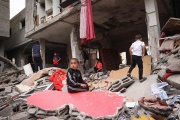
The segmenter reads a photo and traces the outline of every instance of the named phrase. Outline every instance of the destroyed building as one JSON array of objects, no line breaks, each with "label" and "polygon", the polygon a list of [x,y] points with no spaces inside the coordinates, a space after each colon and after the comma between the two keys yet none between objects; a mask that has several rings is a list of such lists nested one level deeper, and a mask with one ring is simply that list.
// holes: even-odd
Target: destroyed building
[{"label": "destroyed building", "polygon": [[[159,54],[157,51],[159,50],[159,37],[162,28],[166,22],[170,17],[178,17],[179,15],[178,9],[177,5],[179,4],[177,0],[170,1],[166,0],[151,1],[145,0],[128,1],[120,0],[97,0],[92,2],[92,6],[93,16],[96,39],[91,42],[87,45],[85,47],[90,59],[87,63],[88,68],[94,66],[95,60],[97,58],[101,58],[104,65],[104,70],[117,70],[120,63],[130,64],[130,56],[128,50],[130,46],[134,40],[134,35],[140,33],[143,37],[143,41],[145,42],[148,54],[152,56],[153,63],[158,60]],[[60,63],[61,68],[68,68],[68,60],[72,57],[77,57],[81,61],[83,60],[80,49],[81,41],[78,35],[79,27],[80,1],[76,0],[73,3],[69,0],[34,0],[30,1],[26,0],[26,6],[24,10],[23,10],[11,20],[11,35],[9,39],[5,43],[5,49],[6,57],[13,61],[20,67],[30,62],[33,68],[33,63],[31,58],[31,51],[33,40],[38,39],[41,41],[41,47],[43,51],[44,60],[43,67],[52,67],[52,62],[53,52],[57,51],[62,59]],[[75,28],[77,41],[72,39],[73,33],[73,28]],[[9,46],[9,43],[13,41],[15,44]],[[108,56],[113,59],[108,59],[104,56]],[[14,28],[15,26],[12,24],[16,24],[16,30]],[[113,65],[110,63],[115,63]]]},{"label": "destroyed building", "polygon": [[[4,56],[4,41],[6,41],[7,37],[9,37],[10,22],[9,17],[10,14],[8,13],[10,12],[9,7],[9,0],[1,0],[0,3],[0,14],[1,12],[0,17],[0,55]],[[1,73],[4,67],[4,63],[0,61],[0,73]]]},{"label": "destroyed building", "polygon": [[[179,79],[180,75],[179,57],[180,59],[180,36],[179,38],[180,25],[178,17],[180,17],[179,4],[179,0],[92,0],[93,21],[95,30],[96,38],[89,43],[83,46],[90,58],[86,66],[90,68],[94,66],[96,58],[102,59],[103,65],[103,71],[96,73],[89,71],[82,76],[84,81],[89,85],[89,92],[82,92],[75,94],[67,93],[66,75],[68,64],[68,59],[73,57],[78,58],[82,63],[81,41],[79,35],[80,14],[81,4],[79,0],[26,0],[26,7],[18,14],[10,20],[10,37],[4,35],[3,40],[3,54],[5,51],[5,57],[0,56],[0,60],[9,65],[0,75],[0,119],[7,120],[24,120],[45,119],[70,120],[74,119],[83,120],[131,120],[129,119],[137,120],[145,118],[153,120],[176,119],[180,119],[180,98],[179,94],[180,84]],[[138,70],[137,66],[130,76],[126,76],[129,67],[123,64],[130,64],[130,56],[128,50],[134,39],[134,35],[141,33],[146,46],[148,56],[143,57],[144,75],[148,79],[141,83],[137,80],[138,76]],[[31,49],[34,42],[36,39],[40,40],[43,55],[45,59],[43,65],[45,68],[36,73],[28,74],[20,68],[26,64],[31,63],[32,69],[34,63],[32,62]],[[58,52],[63,60],[60,63],[60,68],[52,67],[52,58],[53,52]]]}]

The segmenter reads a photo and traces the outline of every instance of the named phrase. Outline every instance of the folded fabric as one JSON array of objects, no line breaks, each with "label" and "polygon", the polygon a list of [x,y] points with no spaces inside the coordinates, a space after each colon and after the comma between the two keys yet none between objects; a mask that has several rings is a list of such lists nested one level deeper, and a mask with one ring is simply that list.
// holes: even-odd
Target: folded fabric
[{"label": "folded fabric", "polygon": [[146,110],[154,113],[157,114],[164,116],[169,116],[173,110],[172,108],[168,106],[166,102],[161,100],[158,98],[155,99],[154,97],[143,97],[138,100],[139,105],[145,109]]}]

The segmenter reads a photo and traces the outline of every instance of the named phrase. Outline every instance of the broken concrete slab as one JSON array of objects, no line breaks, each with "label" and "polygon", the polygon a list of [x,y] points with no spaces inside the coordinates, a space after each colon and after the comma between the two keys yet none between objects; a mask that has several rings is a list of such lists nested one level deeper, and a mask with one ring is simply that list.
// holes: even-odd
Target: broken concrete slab
[{"label": "broken concrete slab", "polygon": [[8,106],[1,110],[0,111],[0,116],[4,117],[8,117],[8,116],[12,115],[13,111],[12,107],[13,106],[9,105]]},{"label": "broken concrete slab", "polygon": [[119,92],[122,88],[126,88],[130,86],[131,84],[135,82],[132,78],[128,77],[125,77],[121,79],[114,82],[109,86],[108,90],[114,92]]},{"label": "broken concrete slab", "polygon": [[7,95],[12,97],[10,98],[17,98],[17,96],[21,93],[14,91],[11,93]]},{"label": "broken concrete slab", "polygon": [[54,116],[49,116],[51,117],[47,117],[44,119],[49,120],[59,120],[59,118]]},{"label": "broken concrete slab", "polygon": [[18,77],[18,81],[21,82],[25,79],[26,79],[27,76],[24,74],[20,74]]},{"label": "broken concrete slab", "polygon": [[175,88],[180,90],[180,74],[175,74],[177,75],[173,75],[167,78],[167,82]]},{"label": "broken concrete slab", "polygon": [[33,88],[26,85],[20,84],[15,86],[16,88],[20,93],[28,91]]},{"label": "broken concrete slab", "polygon": [[17,70],[21,70],[19,68],[8,59],[0,55],[0,61],[5,62],[3,63],[9,64]]},{"label": "broken concrete slab", "polygon": [[6,87],[5,90],[6,95],[7,94],[12,92],[12,87]]},{"label": "broken concrete slab", "polygon": [[161,69],[158,73],[158,77],[161,81],[163,77],[166,73],[166,70],[164,68],[162,71]]},{"label": "broken concrete slab", "polygon": [[9,118],[12,120],[27,120],[28,118],[28,113],[26,112],[21,112],[14,114]]},{"label": "broken concrete slab", "polygon": [[125,95],[127,99],[132,98],[135,100],[133,101],[138,101],[138,100],[140,97],[152,95],[151,88],[151,84],[157,83],[157,81],[158,75],[149,75],[148,77],[147,75],[147,80],[145,80],[145,81],[141,83],[137,80],[135,80],[135,82],[127,89],[126,90],[123,94]]}]

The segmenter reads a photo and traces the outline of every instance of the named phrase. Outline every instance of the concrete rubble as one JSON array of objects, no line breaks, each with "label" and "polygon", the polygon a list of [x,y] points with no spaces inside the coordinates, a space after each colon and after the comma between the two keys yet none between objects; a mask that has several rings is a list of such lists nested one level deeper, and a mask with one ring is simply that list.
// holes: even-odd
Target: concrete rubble
[{"label": "concrete rubble", "polygon": [[[106,116],[95,118],[79,110],[71,104],[65,104],[60,106],[56,109],[50,110],[44,109],[35,105],[29,104],[27,103],[27,99],[33,96],[38,93],[46,91],[55,91],[54,83],[50,82],[50,76],[59,68],[46,68],[35,73],[31,76],[26,76],[23,71],[18,68],[8,66],[4,70],[0,77],[0,119],[5,120],[34,120],[38,119],[57,120],[128,120],[133,119],[135,120],[143,118],[162,120],[180,119],[180,79],[180,47],[176,46],[167,51],[162,48],[160,49],[161,53],[161,59],[157,63],[157,64],[151,72],[150,69],[151,62],[150,64],[151,56],[146,56],[144,61],[144,65],[145,73],[147,80],[141,83],[137,80],[137,67],[133,72],[131,77],[126,76],[129,66],[124,65],[120,65],[118,71],[105,71],[97,73],[94,73],[92,69],[86,72],[83,76],[83,78],[87,83],[90,87],[90,92],[98,92],[107,91],[110,93],[117,93],[123,96],[125,95],[126,99],[122,107],[118,108],[115,114],[111,116]],[[63,86],[62,92],[67,92],[66,85]],[[163,47],[169,45],[164,43]],[[52,100],[48,103],[51,105]],[[45,97],[40,99],[46,99]],[[136,99],[138,96],[138,100]]]}]

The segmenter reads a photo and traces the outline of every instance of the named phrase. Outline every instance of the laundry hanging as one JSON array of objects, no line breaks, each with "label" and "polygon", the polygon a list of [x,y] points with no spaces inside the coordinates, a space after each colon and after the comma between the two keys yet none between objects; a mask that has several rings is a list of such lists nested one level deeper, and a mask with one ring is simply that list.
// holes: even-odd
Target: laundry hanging
[{"label": "laundry hanging", "polygon": [[94,27],[93,22],[92,11],[91,0],[81,0],[81,5],[80,20],[80,37],[82,41],[82,43],[87,43],[94,39],[95,38]]}]

